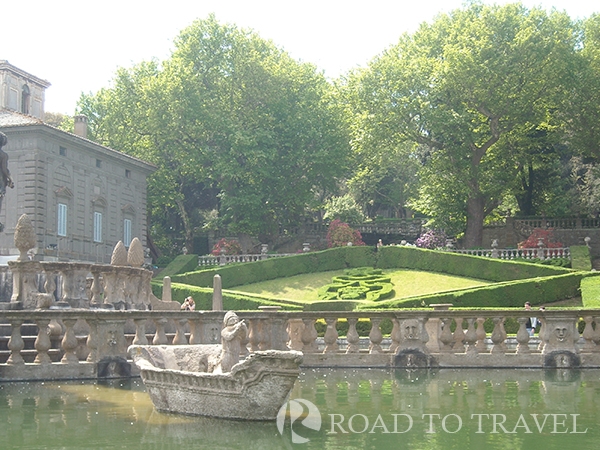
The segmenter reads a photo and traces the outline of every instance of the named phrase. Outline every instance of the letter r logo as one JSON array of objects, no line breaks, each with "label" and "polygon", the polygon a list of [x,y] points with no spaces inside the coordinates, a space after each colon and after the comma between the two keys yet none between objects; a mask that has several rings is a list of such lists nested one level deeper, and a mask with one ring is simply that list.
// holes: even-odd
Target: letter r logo
[{"label": "letter r logo", "polygon": [[303,426],[312,430],[319,431],[321,427],[322,421],[320,412],[316,406],[310,401],[303,399],[295,399],[289,401],[280,408],[276,420],[278,430],[283,436],[284,423],[289,413],[292,443],[296,444],[305,443],[310,439],[301,436],[294,431],[294,423],[298,421]]}]

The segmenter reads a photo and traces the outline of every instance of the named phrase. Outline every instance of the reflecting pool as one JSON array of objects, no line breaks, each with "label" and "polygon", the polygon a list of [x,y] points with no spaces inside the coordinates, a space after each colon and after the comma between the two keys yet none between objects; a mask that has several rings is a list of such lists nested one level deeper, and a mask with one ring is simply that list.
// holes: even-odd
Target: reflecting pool
[{"label": "reflecting pool", "polygon": [[474,449],[542,448],[547,449],[595,448],[600,437],[600,371],[485,370],[394,371],[359,369],[308,369],[301,373],[286,408],[287,419],[278,423],[244,422],[156,413],[140,380],[119,380],[104,384],[85,382],[0,383],[0,447],[4,449],[95,449],[106,448],[150,449],[187,448],[250,449]]}]

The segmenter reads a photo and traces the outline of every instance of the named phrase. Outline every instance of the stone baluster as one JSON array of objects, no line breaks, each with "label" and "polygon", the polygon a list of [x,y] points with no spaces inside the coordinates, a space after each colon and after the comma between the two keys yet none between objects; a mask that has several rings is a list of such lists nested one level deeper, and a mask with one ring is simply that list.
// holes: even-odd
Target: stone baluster
[{"label": "stone baluster", "polygon": [[21,326],[23,322],[22,320],[10,320],[11,330],[11,335],[7,344],[7,346],[11,353],[8,358],[6,363],[12,365],[17,365],[24,364],[24,360],[20,352],[24,349],[24,341],[21,334]]},{"label": "stone baluster", "polygon": [[526,324],[529,318],[525,317],[519,317],[517,320],[519,324],[519,329],[516,336],[516,339],[518,343],[516,350],[517,354],[530,354],[529,343],[530,335],[526,328]]},{"label": "stone baluster", "polygon": [[289,339],[289,336],[287,330],[287,321],[285,317],[280,315],[277,315],[271,319],[271,349],[278,350],[289,350],[287,343]]},{"label": "stone baluster", "polygon": [[175,319],[176,332],[172,344],[175,345],[184,345],[188,344],[188,342],[185,333],[185,326],[187,323],[187,319]]},{"label": "stone baluster", "polygon": [[305,353],[314,353],[318,351],[316,340],[318,336],[315,326],[316,320],[308,318],[306,319],[302,319],[304,323],[304,329],[302,333],[302,337],[303,347],[302,351]]},{"label": "stone baluster", "polygon": [[338,333],[336,327],[338,318],[327,317],[325,319],[327,326],[324,338],[325,347],[323,353],[332,353],[337,352],[339,348],[337,340],[338,340]]},{"label": "stone baluster", "polygon": [[65,327],[65,331],[61,343],[64,354],[61,360],[62,363],[71,364],[78,364],[79,360],[75,352],[76,351],[78,342],[73,328],[78,319],[75,318],[66,318],[62,320]]},{"label": "stone baluster", "polygon": [[382,340],[383,342],[383,336],[381,332],[380,327],[381,318],[371,318],[371,329],[369,335],[370,342],[369,349],[369,354],[376,353],[382,353],[383,351],[381,345]]},{"label": "stone baluster", "polygon": [[248,348],[250,336],[249,338],[249,330],[247,327],[247,331],[243,337],[241,337],[240,342],[240,358],[243,359],[247,357],[250,353],[249,349]]},{"label": "stone baluster", "polygon": [[465,336],[466,350],[466,354],[469,356],[477,355],[478,353],[476,344],[478,340],[477,333],[474,325],[475,321],[475,318],[468,318],[467,321],[468,327]]},{"label": "stone baluster", "polygon": [[540,341],[538,346],[538,350],[539,352],[543,352],[545,347],[547,338],[546,335],[547,328],[546,323],[546,321],[544,317],[540,318],[537,319],[541,322],[540,329],[538,335]]},{"label": "stone baluster", "polygon": [[465,353],[465,348],[464,344],[465,340],[465,334],[462,326],[463,322],[463,318],[455,318],[455,322],[456,326],[453,336],[454,344],[452,350],[455,353]]},{"label": "stone baluster", "polygon": [[485,342],[486,336],[486,332],[484,327],[485,319],[486,318],[480,317],[476,319],[477,326],[476,330],[477,342],[476,347],[478,353],[483,353],[487,351],[487,347]]},{"label": "stone baluster", "polygon": [[189,344],[192,345],[202,344],[202,320],[193,318],[195,319],[188,319],[189,328],[190,328]]},{"label": "stone baluster", "polygon": [[442,330],[441,334],[439,338],[443,345],[439,351],[443,353],[448,353],[452,351],[452,344],[454,343],[454,339],[452,334],[451,329],[452,318],[441,318],[442,326]]},{"label": "stone baluster", "polygon": [[98,351],[98,340],[97,321],[95,320],[92,321],[88,320],[87,322],[90,328],[90,332],[89,333],[86,341],[86,345],[89,351],[89,353],[86,359],[87,362],[97,362],[98,358],[97,359]]},{"label": "stone baluster", "polygon": [[595,332],[592,325],[593,321],[593,317],[589,316],[584,317],[585,327],[582,336],[585,341],[585,343],[582,349],[583,352],[591,352],[595,351],[597,346],[595,342],[594,343]]},{"label": "stone baluster", "polygon": [[260,330],[258,324],[258,319],[250,319],[249,322],[248,341],[249,339],[250,351],[253,352],[259,350],[260,336]]},{"label": "stone baluster", "polygon": [[271,337],[269,333],[269,326],[270,319],[258,319],[257,323],[259,331],[258,347],[260,351],[264,351],[270,349],[270,339]]},{"label": "stone baluster", "polygon": [[[45,270],[45,275],[44,289],[45,293],[53,295],[56,289],[56,283],[55,279],[58,273],[57,271],[53,270]],[[45,269],[45,265],[44,268]]]},{"label": "stone baluster", "polygon": [[168,344],[168,339],[165,332],[165,326],[168,322],[168,320],[164,318],[160,318],[158,319],[154,319],[154,321],[156,328],[155,334],[152,341],[152,345],[164,345]]},{"label": "stone baluster", "polygon": [[91,288],[91,299],[90,304],[99,306],[102,302],[102,286],[100,278],[101,274],[99,270],[92,268],[92,276],[93,276]]},{"label": "stone baluster", "polygon": [[596,345],[595,350],[593,350],[597,352],[600,351],[600,317],[594,317],[595,328],[594,333],[594,337],[593,339]]},{"label": "stone baluster", "polygon": [[34,344],[37,354],[34,363],[43,364],[51,364],[51,359],[48,353],[51,347],[51,342],[49,337],[48,328],[50,321],[49,319],[37,319],[35,322],[38,328],[38,333]]},{"label": "stone baluster", "polygon": [[288,348],[293,350],[302,351],[302,346],[303,346],[301,338],[304,325],[302,319],[289,319],[287,326],[287,333],[289,337],[289,340],[287,344]]},{"label": "stone baluster", "polygon": [[[402,336],[400,328],[400,321],[397,317],[392,319],[393,325],[390,338],[392,342],[391,342],[389,350],[390,353],[395,354],[399,347],[402,339]],[[425,333],[427,331],[424,329]]]},{"label": "stone baluster", "polygon": [[146,319],[133,319],[136,329],[135,335],[132,344],[134,345],[148,345],[148,340],[146,336]]},{"label": "stone baluster", "polygon": [[359,346],[360,338],[358,333],[356,327],[358,320],[357,318],[347,318],[348,325],[347,340],[347,346],[346,353],[359,353]]},{"label": "stone baluster", "polygon": [[494,317],[493,320],[494,324],[494,328],[492,333],[491,338],[493,345],[490,353],[498,353],[502,354],[506,353],[506,333],[504,327],[504,317]]}]

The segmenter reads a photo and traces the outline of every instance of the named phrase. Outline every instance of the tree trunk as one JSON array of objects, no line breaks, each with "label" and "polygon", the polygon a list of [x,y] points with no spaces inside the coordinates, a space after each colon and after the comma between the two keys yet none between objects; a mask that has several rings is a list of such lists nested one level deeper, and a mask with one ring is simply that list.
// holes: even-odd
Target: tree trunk
[{"label": "tree trunk", "polygon": [[188,253],[194,253],[194,231],[188,214],[185,208],[182,200],[176,200],[176,203],[179,209],[180,215],[182,219],[184,227],[185,233],[185,246]]},{"label": "tree trunk", "polygon": [[469,197],[467,203],[467,223],[465,235],[465,248],[474,248],[482,246],[484,213],[485,199],[482,195]]}]

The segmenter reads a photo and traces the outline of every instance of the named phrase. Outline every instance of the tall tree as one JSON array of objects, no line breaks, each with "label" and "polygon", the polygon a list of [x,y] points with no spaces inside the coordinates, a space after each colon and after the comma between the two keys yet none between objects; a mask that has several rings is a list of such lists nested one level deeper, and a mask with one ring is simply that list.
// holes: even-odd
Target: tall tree
[{"label": "tall tree", "polygon": [[527,123],[536,126],[552,122],[554,112],[564,98],[565,86],[577,38],[575,26],[566,14],[554,11],[549,13],[537,8],[527,9],[523,5],[488,6],[472,2],[467,8],[439,16],[432,24],[423,24],[415,34],[403,36],[398,43],[373,61],[366,70],[358,73],[351,80],[360,94],[359,119],[362,132],[389,142],[411,141],[426,147],[425,164],[420,173],[421,191],[416,206],[439,222],[465,223],[465,247],[481,246],[484,218],[496,208],[515,177],[521,152],[506,145],[511,136],[522,131],[521,125]]},{"label": "tall tree", "polygon": [[219,212],[221,223],[227,224],[231,233],[260,235],[263,242],[273,239],[280,227],[295,226],[314,200],[316,192],[332,192],[347,168],[347,137],[342,126],[341,111],[331,99],[331,86],[315,66],[294,61],[288,54],[252,32],[221,24],[213,17],[197,21],[178,35],[172,56],[160,65],[145,63],[128,71],[122,70],[118,73],[114,87],[97,95],[109,98],[98,105],[88,101],[96,111],[104,110],[97,126],[98,136],[107,135],[111,140],[123,132],[127,135],[122,147],[155,163],[159,169],[151,190],[155,194],[156,205],[175,206],[184,225],[189,249],[200,215],[193,213],[199,206],[194,199],[202,192],[212,199]]}]

